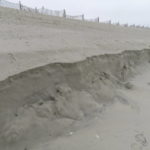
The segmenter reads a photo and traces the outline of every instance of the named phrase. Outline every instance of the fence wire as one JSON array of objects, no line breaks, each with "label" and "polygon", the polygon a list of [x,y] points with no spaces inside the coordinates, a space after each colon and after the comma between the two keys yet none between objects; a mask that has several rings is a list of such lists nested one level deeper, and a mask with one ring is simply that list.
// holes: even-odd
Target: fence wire
[{"label": "fence wire", "polygon": [[99,17],[91,19],[85,19],[84,15],[82,14],[83,15],[72,16],[67,14],[65,9],[63,10],[53,10],[47,9],[43,7],[39,9],[37,8],[34,9],[26,6],[24,4],[23,6],[20,0],[18,4],[17,3],[9,2],[5,0],[0,0],[0,6],[5,7],[11,8],[18,9],[22,11],[24,11],[32,13],[37,13],[45,15],[55,16],[62,17],[70,19],[80,20],[82,21],[95,22],[99,23],[99,22],[108,24],[112,24],[118,26],[130,27],[139,28],[150,28],[148,27],[143,26],[139,25],[135,25],[121,24],[119,22],[115,23],[112,23],[111,20],[101,22],[99,18]]},{"label": "fence wire", "polygon": [[71,19],[80,20],[84,20],[84,15],[80,15],[76,16],[66,15],[66,18]]}]

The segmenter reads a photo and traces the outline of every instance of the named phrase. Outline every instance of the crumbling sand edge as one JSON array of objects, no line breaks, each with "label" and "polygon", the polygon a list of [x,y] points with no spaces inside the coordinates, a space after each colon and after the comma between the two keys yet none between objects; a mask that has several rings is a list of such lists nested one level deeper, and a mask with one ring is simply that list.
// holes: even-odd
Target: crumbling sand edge
[{"label": "crumbling sand edge", "polygon": [[141,53],[148,52],[150,51],[150,49],[145,49],[141,50],[126,50],[119,53],[105,54],[95,55],[90,57],[86,57],[85,59],[74,62],[66,62],[68,63],[61,62],[57,62],[51,63],[41,66],[30,69],[27,70],[22,72],[15,75],[10,76],[5,79],[1,81],[0,80],[0,84],[6,84],[12,80],[16,80],[19,79],[19,78],[31,73],[35,72],[33,71],[37,72],[35,71],[40,70],[42,71],[43,66],[44,67],[61,65],[62,67],[64,66],[71,65],[69,66],[74,65],[76,65],[88,60],[96,58],[108,57],[115,56],[119,56],[129,53],[131,54],[136,53],[137,55]]},{"label": "crumbling sand edge", "polygon": [[[42,136],[46,136],[50,135],[53,136],[58,135],[68,127],[76,120],[82,120],[83,117],[89,116],[96,112],[97,113],[101,112],[105,104],[111,103],[117,97],[116,88],[131,88],[133,87],[126,83],[129,78],[136,74],[136,67],[150,62],[150,50],[146,49],[147,50],[135,51],[127,51],[117,54],[108,54],[91,57],[79,62],[73,63],[55,63],[22,72],[5,80],[0,82],[0,121],[2,139],[9,143],[16,143],[23,140],[26,137],[31,137],[27,139],[28,143],[35,136],[39,134]],[[33,125],[37,125],[34,130]],[[57,126],[58,121],[60,125]]]}]

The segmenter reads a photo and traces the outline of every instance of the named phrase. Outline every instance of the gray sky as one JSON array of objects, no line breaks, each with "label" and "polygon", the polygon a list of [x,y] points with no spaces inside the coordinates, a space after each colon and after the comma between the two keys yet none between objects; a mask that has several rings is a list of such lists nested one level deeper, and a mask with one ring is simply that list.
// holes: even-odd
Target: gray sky
[{"label": "gray sky", "polygon": [[[43,6],[47,8],[56,10],[60,10],[65,8],[70,15],[86,14],[85,15],[85,17],[89,18],[93,18],[99,16],[101,21],[108,20],[113,20],[111,21],[116,22],[118,21],[122,23],[136,24],[143,25],[149,25],[150,27],[150,17],[149,19],[150,13],[150,0],[21,0],[21,2],[25,5],[32,7],[38,7],[38,8]],[[10,0],[8,1],[14,2],[18,2],[18,0]]]}]

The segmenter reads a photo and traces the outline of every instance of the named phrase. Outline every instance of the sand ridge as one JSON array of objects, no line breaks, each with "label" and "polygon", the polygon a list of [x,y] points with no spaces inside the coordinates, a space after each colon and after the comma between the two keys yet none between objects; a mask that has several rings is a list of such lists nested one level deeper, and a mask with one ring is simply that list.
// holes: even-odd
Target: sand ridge
[{"label": "sand ridge", "polygon": [[[82,61],[74,63],[57,63],[51,64],[26,71],[0,82],[0,95],[1,99],[0,104],[1,108],[0,111],[1,115],[0,120],[2,128],[1,129],[1,144],[3,143],[4,149],[11,147],[13,149],[24,147],[27,145],[30,147],[38,141],[48,138],[54,138],[61,135],[76,124],[76,122],[81,122],[86,118],[103,112],[107,106],[114,103],[115,99],[119,99],[123,103],[132,105],[132,102],[128,101],[123,97],[118,95],[117,89],[132,89],[132,84],[128,83],[128,79],[136,75],[138,70],[137,67],[140,68],[146,64],[149,64],[150,58],[150,50],[135,51],[127,51],[117,54],[108,54],[90,57]],[[136,105],[133,104],[134,108]]]},{"label": "sand ridge", "polygon": [[[147,117],[149,104],[147,100],[149,98],[148,89],[148,85],[140,88],[138,82],[129,81],[137,75],[143,72],[148,68],[150,60],[149,40],[150,34],[150,29],[134,28],[128,28],[105,24],[99,24],[65,19],[41,15],[38,15],[0,7],[0,147],[4,150],[27,150],[34,149],[45,150],[49,149],[56,150],[61,149],[70,150],[70,147],[82,149],[96,150],[100,148],[107,150],[113,148],[117,150],[123,149],[140,150],[148,148],[148,136],[144,131],[149,131]],[[81,129],[82,124],[89,122],[92,118],[96,118],[99,114],[104,120],[98,118],[98,122],[94,122],[94,126],[86,128],[74,136],[76,130]],[[145,79],[147,83],[149,74],[145,77],[138,79],[141,83],[145,85]],[[144,95],[144,103],[141,102],[142,95]],[[105,142],[95,142],[100,139]],[[134,100],[138,94],[138,101]],[[139,127],[134,131],[136,124]],[[73,138],[64,138],[64,135]],[[122,147],[125,140],[127,144]],[[61,147],[65,142],[67,146]],[[138,112],[142,112],[141,118]],[[81,139],[86,137],[86,140]],[[47,139],[50,142],[46,143]],[[144,123],[142,126],[140,122]],[[140,111],[142,109],[146,111]]]},{"label": "sand ridge", "polygon": [[129,28],[112,25],[101,23],[100,24],[61,18],[57,17],[47,16],[29,13],[11,9],[5,8],[0,7],[0,66],[1,70],[0,75],[0,80],[3,80],[10,76],[29,69],[55,62],[74,62],[85,59],[87,57],[108,53],[117,53],[126,50],[140,50],[145,48],[149,48],[150,44],[149,40],[150,34],[150,29],[146,29],[139,28],[127,27]]}]

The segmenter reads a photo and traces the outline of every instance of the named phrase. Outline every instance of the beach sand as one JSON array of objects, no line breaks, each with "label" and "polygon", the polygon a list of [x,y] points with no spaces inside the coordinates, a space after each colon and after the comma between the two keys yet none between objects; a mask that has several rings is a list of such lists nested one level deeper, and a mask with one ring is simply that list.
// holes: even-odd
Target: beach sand
[{"label": "beach sand", "polygon": [[105,150],[146,150],[150,149],[149,144],[150,134],[149,123],[149,114],[150,82],[149,78],[150,72],[150,29],[142,28],[124,27],[101,23],[92,23],[84,21],[79,21],[24,12],[0,7],[0,149],[7,150],[77,150],[96,150],[100,149]]}]

